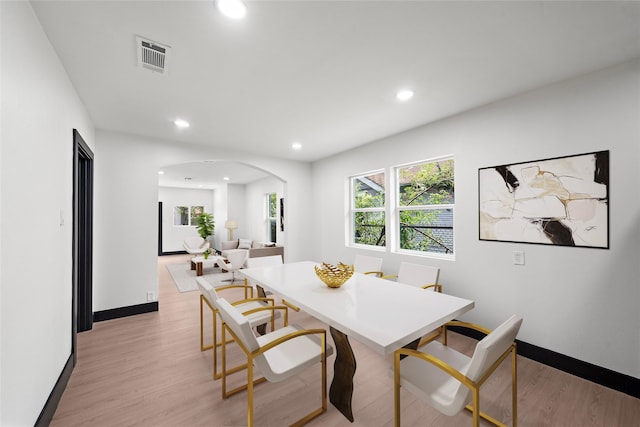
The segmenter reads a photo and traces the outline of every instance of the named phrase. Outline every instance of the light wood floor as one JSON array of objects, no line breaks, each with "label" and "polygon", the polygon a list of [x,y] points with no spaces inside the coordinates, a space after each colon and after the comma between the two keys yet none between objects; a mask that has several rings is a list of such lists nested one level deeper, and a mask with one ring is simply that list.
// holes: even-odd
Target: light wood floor
[{"label": "light wood floor", "polygon": [[[51,425],[60,426],[246,426],[246,392],[224,400],[220,398],[220,381],[212,381],[211,351],[199,352],[199,292],[179,293],[165,267],[167,263],[186,261],[187,256],[160,257],[158,265],[160,312],[96,323],[93,330],[78,335],[78,361]],[[628,427],[640,425],[640,400],[564,373],[519,356],[518,421],[520,426],[576,426]],[[353,402],[355,422],[350,424],[330,403],[326,412],[308,425],[314,426],[393,426],[393,384],[389,372],[392,358],[379,355],[352,339],[358,365],[354,380],[355,388]],[[320,405],[320,368],[313,368],[283,383],[266,383],[256,386],[255,415],[256,425],[285,426]],[[470,416],[466,411],[454,417],[446,417],[415,399],[406,391],[402,391],[402,426],[470,426]],[[503,364],[496,375],[483,388],[481,406],[488,413],[511,424],[509,365]],[[451,333],[451,345],[469,352],[476,342],[468,338]],[[289,321],[305,326],[325,326],[303,313],[292,313]],[[332,379],[334,355],[328,362],[328,380]],[[236,350],[230,357],[241,357]]]}]

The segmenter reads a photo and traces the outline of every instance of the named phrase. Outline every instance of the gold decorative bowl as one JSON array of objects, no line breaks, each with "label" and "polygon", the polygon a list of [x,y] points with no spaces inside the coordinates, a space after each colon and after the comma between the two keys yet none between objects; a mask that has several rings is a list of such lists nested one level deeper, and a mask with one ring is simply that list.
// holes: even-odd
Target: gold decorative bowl
[{"label": "gold decorative bowl", "polygon": [[322,266],[314,266],[316,274],[329,288],[338,288],[344,284],[353,274],[354,270],[354,266],[341,263],[336,266],[326,263],[322,263]]}]

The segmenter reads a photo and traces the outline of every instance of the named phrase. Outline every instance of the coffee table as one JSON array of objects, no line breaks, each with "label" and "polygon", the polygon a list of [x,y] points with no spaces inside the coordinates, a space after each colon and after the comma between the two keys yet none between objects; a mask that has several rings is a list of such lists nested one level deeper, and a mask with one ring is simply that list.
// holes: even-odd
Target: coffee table
[{"label": "coffee table", "polygon": [[201,256],[191,258],[191,270],[196,270],[196,276],[203,276],[203,268],[210,268],[215,266],[218,261],[218,257],[210,257],[207,259]]}]

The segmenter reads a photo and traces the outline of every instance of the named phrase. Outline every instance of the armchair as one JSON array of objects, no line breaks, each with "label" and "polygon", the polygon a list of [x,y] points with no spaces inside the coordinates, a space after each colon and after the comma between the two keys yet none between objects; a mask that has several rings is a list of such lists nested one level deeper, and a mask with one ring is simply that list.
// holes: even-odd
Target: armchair
[{"label": "armchair", "polygon": [[209,241],[206,240],[200,237],[188,237],[183,242],[183,248],[190,254],[196,255],[200,255],[204,253],[210,246]]},{"label": "armchair", "polygon": [[513,315],[492,332],[479,326],[463,322],[450,322],[446,325],[459,326],[472,329],[487,334],[477,345],[471,358],[447,346],[445,338],[444,344],[433,341],[424,346],[422,351],[402,348],[395,352],[393,369],[394,383],[394,402],[395,426],[400,427],[400,387],[404,387],[424,402],[446,415],[455,415],[464,408],[472,412],[472,427],[479,427],[480,417],[498,426],[505,426],[501,422],[480,411],[480,388],[505,358],[511,355],[512,408],[513,426],[517,427],[517,360],[515,339],[523,318]]},{"label": "armchair", "polygon": [[227,258],[229,262],[227,264],[222,257],[218,257],[218,264],[220,268],[232,272],[231,284],[235,282],[235,272],[243,267],[248,257],[248,250],[242,249],[235,249],[227,251]]},{"label": "armchair", "polygon": [[[271,327],[271,331],[275,331],[275,319],[281,317],[280,311],[264,311],[263,308],[269,306],[274,306],[274,300],[269,298],[247,298],[247,290],[244,285],[230,285],[215,287],[204,278],[199,277],[195,279],[201,292],[200,299],[200,340],[201,352],[212,348],[213,352],[213,379],[219,379],[222,375],[218,373],[217,362],[217,354],[218,348],[222,345],[217,338],[217,316],[218,312],[216,301],[220,298],[215,290],[222,291],[237,288],[245,288],[245,298],[232,303],[243,315],[247,317],[252,327],[260,327],[270,322]],[[204,317],[203,308],[205,304],[212,312],[212,344],[204,345]],[[284,326],[288,326],[288,312],[284,307]],[[245,366],[241,366],[234,369],[241,370]],[[254,290],[250,286],[251,296]]]},{"label": "armchair", "polygon": [[[222,393],[223,399],[246,389],[248,393],[247,426],[254,426],[253,402],[254,384],[265,381],[278,382],[285,380],[320,362],[321,366],[321,407],[311,412],[295,423],[295,425],[303,425],[326,411],[327,407],[326,357],[332,353],[332,347],[326,344],[326,331],[322,329],[314,329],[304,330],[295,325],[291,325],[257,338],[252,332],[249,320],[227,301],[222,298],[217,301],[219,312],[224,322],[222,333]],[[231,335],[246,355],[247,383],[227,392],[227,375],[231,373],[226,368],[226,333]],[[254,380],[254,364],[265,377]]]},{"label": "armchair", "polygon": [[397,282],[421,287],[424,289],[432,289],[439,292],[442,292],[442,285],[438,284],[439,276],[439,268],[437,267],[423,265],[406,262],[401,262],[397,276],[383,276],[385,279],[396,278]]}]

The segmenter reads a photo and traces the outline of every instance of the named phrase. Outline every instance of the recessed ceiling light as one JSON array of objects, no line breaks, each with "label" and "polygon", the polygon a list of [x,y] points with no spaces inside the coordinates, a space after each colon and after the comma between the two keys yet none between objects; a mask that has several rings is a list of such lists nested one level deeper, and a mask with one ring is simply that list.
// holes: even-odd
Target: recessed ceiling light
[{"label": "recessed ceiling light", "polygon": [[165,172],[161,170],[159,171],[158,172],[159,175],[164,175],[165,173]]},{"label": "recessed ceiling light", "polygon": [[414,92],[412,90],[408,89],[404,89],[399,91],[396,93],[396,98],[401,101],[406,101],[410,99],[414,96]]},{"label": "recessed ceiling light", "polygon": [[292,148],[292,149],[296,150],[300,150],[302,148],[302,144],[299,142],[294,142],[294,144],[293,142],[291,146]]},{"label": "recessed ceiling light", "polygon": [[180,128],[187,128],[191,125],[187,121],[183,119],[177,118],[174,122],[175,125]]},{"label": "recessed ceiling light", "polygon": [[223,178],[224,181],[228,181],[229,179],[230,178],[226,176],[224,177]]},{"label": "recessed ceiling light", "polygon": [[246,14],[246,7],[242,1],[238,0],[217,0],[216,3],[218,10],[224,15],[229,18],[238,20],[244,18]]}]

